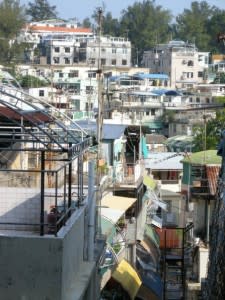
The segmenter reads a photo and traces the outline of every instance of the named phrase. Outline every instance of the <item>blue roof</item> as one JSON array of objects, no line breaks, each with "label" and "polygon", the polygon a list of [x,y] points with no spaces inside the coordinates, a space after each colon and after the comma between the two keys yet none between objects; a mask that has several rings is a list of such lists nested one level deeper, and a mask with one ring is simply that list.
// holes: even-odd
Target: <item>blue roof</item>
[{"label": "blue roof", "polygon": [[103,139],[111,139],[113,140],[118,139],[122,136],[123,136],[125,129],[127,126],[128,125],[114,124],[103,124],[103,133],[102,135]]},{"label": "blue roof", "polygon": [[[123,136],[125,129],[127,126],[128,125],[114,124],[103,124],[102,129],[102,138],[104,139],[113,140],[118,139],[122,136]],[[89,130],[97,134],[97,122],[92,120],[93,121],[87,120],[77,120],[76,122],[79,126],[84,129]]]},{"label": "blue roof", "polygon": [[159,89],[158,89],[154,89],[153,92],[156,94],[160,95],[175,96],[182,95],[182,93],[176,90]]},{"label": "blue roof", "polygon": [[123,75],[117,75],[109,77],[110,82],[111,81],[126,80],[132,80],[133,77],[125,74]]},{"label": "blue roof", "polygon": [[169,79],[168,75],[164,74],[146,73],[138,73],[134,75],[136,78],[143,79],[152,79],[167,80]]},{"label": "blue roof", "polygon": [[138,74],[130,75],[125,74],[119,75],[117,75],[109,77],[109,81],[128,80],[142,80],[146,79],[159,80],[167,80],[169,79],[168,75],[164,74],[160,74],[146,73],[136,73]]}]

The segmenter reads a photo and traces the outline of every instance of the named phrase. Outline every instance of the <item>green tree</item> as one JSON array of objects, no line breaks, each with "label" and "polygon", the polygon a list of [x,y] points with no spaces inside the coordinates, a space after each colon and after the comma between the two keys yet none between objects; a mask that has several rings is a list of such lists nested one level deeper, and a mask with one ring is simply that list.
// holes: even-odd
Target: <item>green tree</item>
[{"label": "green tree", "polygon": [[112,17],[112,16],[111,12],[107,12],[105,16],[103,18],[103,34],[105,35],[118,36],[120,32],[120,24],[118,20],[118,19]]},{"label": "green tree", "polygon": [[122,15],[120,25],[120,33],[123,34],[127,32],[129,38],[132,44],[134,49],[133,54],[133,59],[139,60],[145,50],[149,50],[151,48],[157,43],[164,43],[168,41],[170,33],[170,23],[172,19],[172,15],[168,10],[164,10],[161,6],[155,5],[155,1],[146,0],[141,2],[135,2],[133,6],[128,6],[127,9],[122,11]]},{"label": "green tree", "polygon": [[82,23],[82,27],[87,28],[91,28],[92,26],[92,24],[90,18],[85,18]]},{"label": "green tree", "polygon": [[225,73],[224,72],[220,73],[221,72],[217,73],[215,78],[213,82],[213,84],[224,84],[225,82]]},{"label": "green tree", "polygon": [[[216,111],[216,117],[208,120],[206,117],[204,124],[200,126],[196,126],[194,129],[194,151],[196,152],[206,150],[212,150],[217,148],[220,138],[221,133],[225,128],[225,109],[220,109],[222,110]],[[225,103],[225,99],[220,100],[224,103]]]},{"label": "green tree", "polygon": [[205,1],[199,2],[195,1],[191,3],[191,9],[184,9],[183,13],[177,16],[176,20],[177,36],[180,40],[187,41],[197,44],[195,45],[202,51],[209,51],[208,46],[210,42],[211,37],[208,31],[208,24],[210,19],[213,15],[216,9],[214,6],[212,7]]},{"label": "green tree", "polygon": [[26,20],[25,15],[25,11],[24,6],[20,6],[19,1],[9,0],[3,0],[0,4],[0,64],[5,65],[11,65],[15,63],[21,56],[23,52],[23,45],[17,43],[16,38],[24,24]]},{"label": "green tree", "polygon": [[208,49],[213,53],[224,53],[225,47],[224,49],[224,44],[223,42],[219,42],[217,38],[218,34],[220,33],[224,34],[225,32],[225,10],[215,9],[211,18],[208,20],[207,31],[210,36],[209,46]]},{"label": "green tree", "polygon": [[21,86],[21,87],[26,88],[27,88],[44,87],[49,85],[49,82],[47,82],[43,80],[41,80],[37,77],[29,75],[25,75],[27,76],[22,76],[17,79]]},{"label": "green tree", "polygon": [[57,18],[57,14],[56,7],[55,5],[51,6],[47,0],[34,0],[34,2],[28,2],[28,7],[26,10],[27,15],[30,16],[32,22],[33,21],[39,21]]}]

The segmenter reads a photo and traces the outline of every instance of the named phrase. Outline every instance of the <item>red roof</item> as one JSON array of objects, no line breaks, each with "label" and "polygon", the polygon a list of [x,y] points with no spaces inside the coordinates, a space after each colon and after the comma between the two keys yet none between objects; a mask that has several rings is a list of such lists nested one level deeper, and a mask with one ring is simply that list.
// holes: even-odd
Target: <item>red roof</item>
[{"label": "red roof", "polygon": [[[47,122],[51,121],[51,117],[39,111],[35,111],[31,112],[27,112],[23,114],[23,116],[24,120],[29,121],[36,124],[36,123]],[[0,106],[0,116],[2,115],[8,118],[9,119],[14,120],[16,121],[21,120],[21,115],[15,111],[7,107]]]},{"label": "red roof", "polygon": [[212,195],[216,195],[217,187],[217,182],[219,174],[220,168],[220,166],[216,165],[206,165],[206,172],[208,180],[208,182],[211,196]]},{"label": "red roof", "polygon": [[89,28],[83,28],[79,27],[75,28],[64,27],[56,26],[53,27],[49,26],[42,26],[32,25],[28,25],[28,29],[32,30],[33,31],[53,32],[76,33],[92,33],[92,30]]}]

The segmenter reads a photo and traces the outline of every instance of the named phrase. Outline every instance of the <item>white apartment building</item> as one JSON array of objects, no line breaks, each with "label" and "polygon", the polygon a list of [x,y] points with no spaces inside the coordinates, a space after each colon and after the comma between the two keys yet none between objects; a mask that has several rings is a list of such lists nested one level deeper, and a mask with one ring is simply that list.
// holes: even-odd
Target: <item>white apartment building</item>
[{"label": "white apartment building", "polygon": [[93,32],[90,28],[86,28],[78,27],[77,22],[74,20],[66,21],[58,19],[54,19],[52,20],[47,20],[36,22],[27,23],[23,29],[22,29],[18,38],[19,41],[36,44],[40,43],[43,38],[66,36],[68,38],[88,38],[93,36]]},{"label": "white apartment building", "polygon": [[111,67],[118,68],[127,68],[131,67],[131,43],[126,38],[114,37],[101,37],[101,41],[99,43],[99,38],[81,39],[76,38],[74,39],[65,37],[57,38],[54,37],[44,40],[42,48],[43,50],[43,55],[46,59],[45,63],[53,65],[67,65],[82,64],[89,65],[96,68],[101,67],[102,69]]},{"label": "white apartment building", "polygon": [[209,52],[199,52],[195,45],[183,42],[184,41],[171,41],[167,44],[162,44],[156,45],[156,47],[149,51],[145,51],[143,57],[142,63],[144,67],[150,68],[152,73],[162,73],[167,74],[170,78],[170,86],[180,88],[189,88],[194,86],[199,83],[204,83],[204,71],[208,68]]},{"label": "white apartment building", "polygon": [[54,66],[48,67],[44,66],[36,67],[22,65],[18,67],[18,72],[24,76],[27,75],[38,77],[43,80],[49,80],[49,86],[29,89],[28,93],[34,97],[52,104],[54,106],[65,112],[69,111],[74,119],[85,117],[93,117],[93,108],[97,107],[98,91],[98,83],[96,70],[86,66]]},{"label": "white apartment building", "polygon": [[118,67],[127,68],[131,67],[131,42],[127,38],[119,37],[103,36],[105,37],[101,37],[100,43],[98,38],[88,40],[87,47],[87,61],[91,62],[92,65],[96,67],[100,65],[104,70],[104,67]]}]

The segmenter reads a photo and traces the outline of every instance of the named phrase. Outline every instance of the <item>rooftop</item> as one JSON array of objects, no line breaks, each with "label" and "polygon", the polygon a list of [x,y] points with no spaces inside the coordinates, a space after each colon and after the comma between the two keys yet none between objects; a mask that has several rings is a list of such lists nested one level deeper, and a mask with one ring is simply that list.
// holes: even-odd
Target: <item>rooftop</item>
[{"label": "rooftop", "polygon": [[200,165],[221,165],[221,161],[222,161],[221,157],[217,155],[217,150],[207,150],[205,151],[197,152],[189,154],[187,154],[183,160],[183,162]]}]

